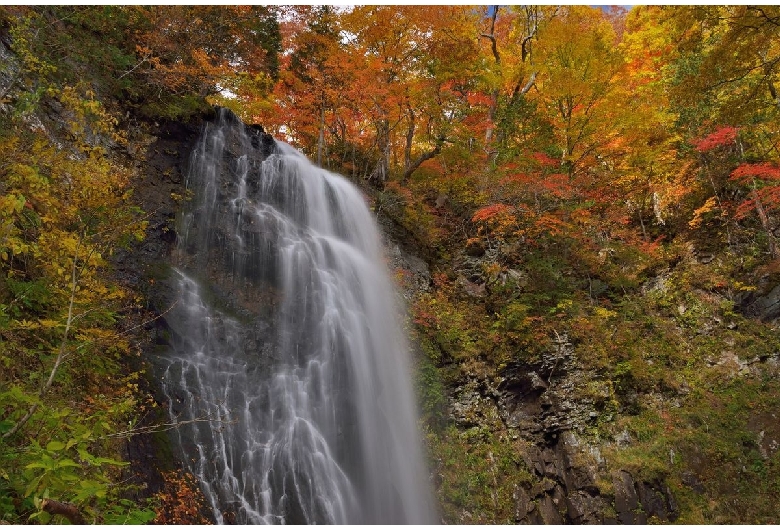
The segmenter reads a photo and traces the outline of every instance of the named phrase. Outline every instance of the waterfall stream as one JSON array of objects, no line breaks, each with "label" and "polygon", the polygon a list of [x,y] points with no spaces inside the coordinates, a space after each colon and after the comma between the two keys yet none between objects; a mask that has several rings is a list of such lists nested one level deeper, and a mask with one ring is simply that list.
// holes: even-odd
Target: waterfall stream
[{"label": "waterfall stream", "polygon": [[192,196],[182,214],[174,268],[179,300],[166,317],[171,333],[171,351],[163,357],[162,378],[171,416],[179,425],[174,434],[185,465],[199,480],[217,522],[309,524],[400,523],[436,523],[436,514],[419,437],[406,342],[398,322],[396,299],[384,265],[379,234],[371,214],[358,190],[343,178],[316,167],[289,145],[273,142],[259,130],[244,125],[229,111],[221,109],[215,122],[208,123],[190,159],[187,187]]}]

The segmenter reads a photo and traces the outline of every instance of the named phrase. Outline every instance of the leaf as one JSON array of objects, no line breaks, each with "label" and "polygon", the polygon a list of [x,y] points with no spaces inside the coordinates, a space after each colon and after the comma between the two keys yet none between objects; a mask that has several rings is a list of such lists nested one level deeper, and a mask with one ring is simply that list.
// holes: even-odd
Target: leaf
[{"label": "leaf", "polygon": [[44,475],[40,475],[31,482],[28,485],[25,491],[24,496],[25,498],[29,497],[32,493],[36,491],[40,482]]},{"label": "leaf", "polygon": [[53,469],[47,464],[39,461],[37,462],[33,462],[25,466],[25,469],[46,469],[48,470]]},{"label": "leaf", "polygon": [[103,457],[99,457],[94,460],[97,465],[106,464],[118,466],[125,466],[129,465],[129,462],[125,462],[112,459]]},{"label": "leaf", "polygon": [[756,178],[764,180],[780,180],[780,168],[773,164],[763,162],[765,163],[742,164],[731,172],[731,180],[747,182],[753,178]]},{"label": "leaf", "polygon": [[703,216],[707,213],[714,210],[717,206],[717,201],[714,196],[707,199],[704,205],[694,211],[694,216],[688,224],[692,228],[698,228],[703,221]]},{"label": "leaf", "polygon": [[730,126],[725,126],[719,128],[712,133],[702,138],[691,141],[695,150],[701,153],[705,153],[718,148],[735,143],[737,137],[738,129]]},{"label": "leaf", "polygon": [[47,451],[52,452],[57,452],[63,450],[67,446],[63,443],[59,441],[52,441],[47,444],[46,449]]},{"label": "leaf", "polygon": [[67,458],[61,460],[57,462],[55,468],[58,469],[72,467],[81,467],[80,465],[71,459]]},{"label": "leaf", "polygon": [[61,323],[59,321],[48,319],[39,319],[40,324],[43,328],[50,329],[54,328],[61,327]]},{"label": "leaf", "polygon": [[77,451],[81,459],[90,464],[94,465],[96,464],[95,459],[95,457],[90,454],[86,449],[79,447]]}]

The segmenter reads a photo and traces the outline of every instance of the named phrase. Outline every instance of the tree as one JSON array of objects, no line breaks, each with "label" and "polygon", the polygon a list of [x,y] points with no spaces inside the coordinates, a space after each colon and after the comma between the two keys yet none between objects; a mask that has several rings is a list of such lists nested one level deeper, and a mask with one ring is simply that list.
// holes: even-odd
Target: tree
[{"label": "tree", "polygon": [[536,49],[538,64],[543,66],[536,82],[545,111],[554,129],[561,160],[571,175],[575,174],[594,158],[597,149],[607,143],[611,137],[608,119],[609,110],[605,103],[612,87],[612,83],[621,66],[620,58],[615,49],[616,39],[612,26],[599,9],[587,7],[570,6],[562,9],[545,27]]},{"label": "tree", "polygon": [[52,514],[66,515],[74,521],[87,514],[92,521],[113,521],[110,514],[122,512],[132,520],[149,520],[154,514],[141,514],[133,502],[127,507],[112,505],[107,494],[113,489],[111,473],[124,463],[112,458],[116,451],[103,437],[128,417],[136,403],[135,376],[119,376],[118,361],[132,352],[130,344],[117,329],[118,312],[130,302],[129,293],[112,282],[105,273],[108,255],[131,238],[142,237],[145,225],[138,209],[129,204],[129,171],[111,162],[100,142],[124,142],[115,129],[116,121],[93,96],[68,86],[58,89],[50,86],[47,92],[70,118],[64,125],[72,147],[55,146],[43,131],[29,131],[22,120],[5,119],[0,128],[0,235],[0,364],[4,365],[0,378],[0,500],[4,508],[11,497],[18,499],[19,513],[47,523]]}]

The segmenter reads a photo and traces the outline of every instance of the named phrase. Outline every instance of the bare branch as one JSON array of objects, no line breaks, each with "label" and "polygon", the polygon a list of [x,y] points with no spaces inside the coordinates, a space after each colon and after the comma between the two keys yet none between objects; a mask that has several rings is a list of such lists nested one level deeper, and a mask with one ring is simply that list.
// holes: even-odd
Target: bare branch
[{"label": "bare branch", "polygon": [[129,438],[136,435],[154,433],[164,432],[178,428],[185,425],[197,423],[211,422],[229,425],[236,424],[237,420],[226,421],[218,418],[214,418],[210,416],[196,418],[191,420],[177,421],[169,423],[162,423],[148,426],[138,427],[118,432],[105,435],[101,439],[116,438]]},{"label": "bare branch", "polygon": [[495,37],[495,27],[499,6],[492,6],[493,10],[491,20],[490,33],[484,33],[479,36],[488,39],[491,43],[491,48],[496,64],[500,64],[501,60],[500,55],[497,48],[497,41]]}]

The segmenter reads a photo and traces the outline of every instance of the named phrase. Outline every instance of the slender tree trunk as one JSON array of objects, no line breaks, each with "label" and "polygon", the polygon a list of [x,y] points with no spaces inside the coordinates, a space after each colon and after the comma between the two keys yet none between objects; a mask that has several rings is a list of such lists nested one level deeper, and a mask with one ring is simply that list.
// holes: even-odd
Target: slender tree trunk
[{"label": "slender tree trunk", "polygon": [[[499,95],[499,89],[495,88],[491,93],[490,103],[488,111],[488,125],[485,134],[485,150],[488,156],[490,162],[495,158],[496,150],[493,145],[494,125],[497,110]],[[501,62],[501,58],[497,46],[497,41],[495,35],[495,26],[498,12],[500,5],[492,6],[491,24],[489,33],[482,33],[481,37],[488,39],[491,45],[491,49],[496,66],[500,68]]]},{"label": "slender tree trunk", "polygon": [[755,180],[752,183],[752,194],[755,204],[756,210],[763,228],[765,231],[769,240],[769,246],[770,254],[774,260],[778,257],[778,252],[775,237],[770,229],[768,217],[757,192]]},{"label": "slender tree trunk", "polygon": [[325,116],[325,106],[323,101],[321,105],[319,133],[318,139],[317,158],[317,165],[322,167],[322,159],[324,143]]},{"label": "slender tree trunk", "polygon": [[408,106],[408,110],[407,114],[409,118],[409,125],[407,130],[405,147],[404,152],[404,166],[405,176],[412,164],[411,156],[414,136],[416,125],[415,114],[412,108]]},{"label": "slender tree trunk", "polygon": [[386,119],[381,119],[377,125],[377,143],[379,151],[379,159],[369,178],[370,181],[380,188],[384,187],[388,174],[389,169],[390,147],[390,140],[389,136],[390,132],[389,121]]}]

